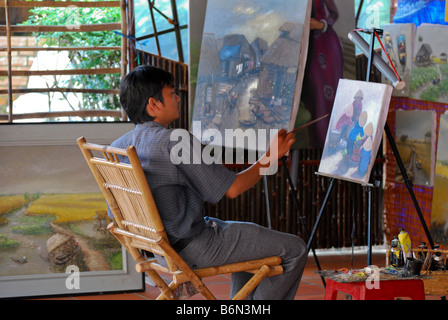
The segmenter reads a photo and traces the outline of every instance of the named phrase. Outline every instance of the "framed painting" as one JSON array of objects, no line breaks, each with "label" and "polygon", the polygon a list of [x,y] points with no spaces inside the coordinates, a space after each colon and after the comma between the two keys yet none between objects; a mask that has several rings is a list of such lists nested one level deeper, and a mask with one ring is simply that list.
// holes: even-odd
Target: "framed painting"
[{"label": "framed painting", "polygon": [[440,115],[439,133],[437,149],[437,154],[435,170],[435,175],[433,193],[433,198],[431,216],[431,234],[435,242],[439,243],[443,245],[448,245],[448,197],[446,196],[448,191],[448,113]]},{"label": "framed painting", "polygon": [[[400,155],[408,175],[414,185],[433,186],[435,161],[436,116],[436,112],[429,110],[395,110],[395,141]],[[397,164],[395,171],[395,181],[399,182],[403,182],[403,178]]]},{"label": "framed painting", "polygon": [[[193,76],[195,83],[194,103],[192,113],[192,122],[200,125],[191,126],[198,129],[192,132],[202,143],[234,148],[233,138],[243,137],[250,130],[258,135],[257,138],[265,139],[266,143],[246,143],[243,148],[249,150],[265,151],[269,140],[270,130],[284,128],[288,130],[293,129],[298,109],[308,46],[309,24],[311,9],[311,0],[297,0],[282,2],[271,0],[207,0],[198,66],[197,79]],[[232,139],[215,139],[217,134],[225,138],[225,130],[234,129]],[[212,137],[204,132],[213,132]]]},{"label": "framed painting", "polygon": [[121,135],[131,129],[134,125],[127,123],[50,123],[46,124],[6,124],[0,126],[0,298],[64,295],[78,295],[90,293],[137,291],[144,289],[144,277],[135,271],[135,264],[106,228],[109,218],[106,212],[106,202],[83,157],[76,143],[76,138],[83,136],[95,143],[108,144]]},{"label": "framed painting", "polygon": [[391,85],[346,79],[340,79],[337,90],[320,164],[318,174],[324,175],[363,184],[369,184],[370,174],[381,142],[390,102],[393,87]]}]

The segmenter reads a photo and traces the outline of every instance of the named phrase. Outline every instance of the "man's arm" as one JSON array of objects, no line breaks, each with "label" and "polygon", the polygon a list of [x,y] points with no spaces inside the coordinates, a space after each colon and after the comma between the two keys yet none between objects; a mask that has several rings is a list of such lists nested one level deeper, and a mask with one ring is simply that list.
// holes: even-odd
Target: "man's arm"
[{"label": "man's arm", "polygon": [[235,198],[252,187],[259,181],[270,165],[276,165],[279,159],[285,155],[295,141],[295,136],[292,132],[287,134],[286,130],[281,129],[271,142],[268,151],[255,163],[247,169],[237,174],[236,179],[224,195],[229,198]]}]

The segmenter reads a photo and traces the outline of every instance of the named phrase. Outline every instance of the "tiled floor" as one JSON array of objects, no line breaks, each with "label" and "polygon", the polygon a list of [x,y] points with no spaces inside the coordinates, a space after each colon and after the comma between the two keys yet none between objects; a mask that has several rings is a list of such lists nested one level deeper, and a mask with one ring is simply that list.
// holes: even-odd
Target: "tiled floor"
[{"label": "tiled floor", "polygon": [[[314,258],[312,254],[310,254],[298,291],[295,297],[296,300],[323,300],[325,291],[321,277],[314,271],[318,271]],[[367,258],[365,253],[356,253],[352,256],[349,252],[334,252],[329,252],[317,253],[318,260],[323,270],[332,270],[342,268],[352,268],[351,260],[353,257],[353,268],[362,268],[367,266]],[[146,288],[145,292],[92,295],[63,297],[51,297],[44,300],[51,300],[59,299],[66,300],[153,300],[157,297],[159,293],[158,289],[146,283]],[[204,279],[204,281],[212,292],[218,299],[227,300],[229,295],[230,287],[230,275],[223,275]],[[372,256],[372,264],[381,267],[385,265],[385,252],[375,252]],[[427,300],[440,300],[440,297],[426,295]],[[188,299],[195,300],[203,300],[202,296],[196,295]],[[337,299],[346,299],[345,294],[339,294]]]}]

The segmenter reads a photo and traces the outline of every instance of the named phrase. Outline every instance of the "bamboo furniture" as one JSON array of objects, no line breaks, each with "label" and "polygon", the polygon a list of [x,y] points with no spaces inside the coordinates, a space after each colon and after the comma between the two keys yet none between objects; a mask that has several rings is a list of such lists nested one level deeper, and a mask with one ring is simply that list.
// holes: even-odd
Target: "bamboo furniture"
[{"label": "bamboo furniture", "polygon": [[[214,296],[201,279],[222,274],[246,271],[255,274],[233,298],[234,300],[245,299],[265,277],[282,274],[281,257],[269,257],[262,259],[192,270],[174,249],[169,242],[150,189],[136,152],[136,149],[132,146],[122,149],[88,143],[83,136],[76,140],[99,186],[102,191],[115,218],[115,222],[109,224],[108,229],[125,248],[137,262],[136,268],[138,272],[145,272],[157,286],[161,292],[157,299],[164,300],[173,300],[177,299],[175,292],[182,283],[190,282],[204,298],[216,300]],[[165,257],[168,266],[160,265],[156,259],[145,259],[139,250],[144,250]],[[173,278],[171,284],[166,284],[161,275],[169,275]]]}]

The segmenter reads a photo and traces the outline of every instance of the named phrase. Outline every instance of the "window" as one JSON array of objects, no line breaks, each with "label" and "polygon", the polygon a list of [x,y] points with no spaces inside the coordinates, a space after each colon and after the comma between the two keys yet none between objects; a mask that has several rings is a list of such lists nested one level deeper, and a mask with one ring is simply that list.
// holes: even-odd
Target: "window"
[{"label": "window", "polygon": [[188,61],[188,18],[189,0],[135,0],[135,17],[136,49],[141,50],[176,61],[183,62]]},{"label": "window", "polygon": [[126,58],[121,56],[121,51],[126,48],[122,44],[122,20],[126,15],[123,1],[27,1],[11,0],[3,3],[4,18],[0,27],[0,122],[101,121],[109,121],[122,120],[121,107],[118,100],[118,88],[121,75],[126,71]]}]

